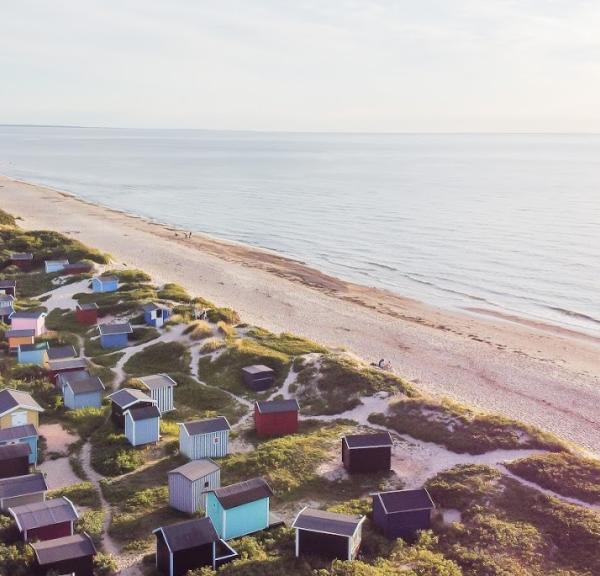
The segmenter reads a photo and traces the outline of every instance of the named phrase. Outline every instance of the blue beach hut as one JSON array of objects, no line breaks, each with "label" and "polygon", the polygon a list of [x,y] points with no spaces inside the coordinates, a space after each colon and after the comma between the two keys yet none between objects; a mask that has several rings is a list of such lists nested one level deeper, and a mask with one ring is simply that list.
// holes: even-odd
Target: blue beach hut
[{"label": "blue beach hut", "polygon": [[125,424],[125,434],[131,445],[138,446],[158,442],[160,437],[160,412],[156,405],[128,409],[124,414]]},{"label": "blue beach hut", "polygon": [[55,273],[63,271],[65,266],[69,264],[69,260],[64,259],[60,260],[45,260],[45,273]]},{"label": "blue beach hut", "polygon": [[255,478],[250,480],[237,483],[229,486],[216,489],[207,493],[206,500],[206,514],[212,521],[219,536],[225,540],[236,538],[269,528],[270,497],[274,494],[266,481],[261,478]]},{"label": "blue beach hut", "polygon": [[226,418],[222,416],[218,417],[179,424],[180,430],[179,441],[180,439],[180,452],[192,460],[196,460],[208,458],[215,458],[227,456],[229,435],[231,428]]},{"label": "blue beach hut", "polygon": [[100,408],[102,405],[102,396],[105,388],[99,377],[90,375],[86,370],[67,373],[62,375],[61,380],[64,404],[68,409],[78,409],[91,407]]},{"label": "blue beach hut", "polygon": [[49,346],[47,342],[39,342],[41,343],[27,344],[22,344],[18,346],[17,357],[18,364],[33,364],[39,366],[45,366],[48,361],[48,354]]},{"label": "blue beach hut", "polygon": [[147,325],[158,328],[162,327],[166,321],[167,322],[171,315],[171,309],[165,306],[154,304],[156,303],[150,303],[143,306],[144,320]]},{"label": "blue beach hut", "polygon": [[117,291],[119,287],[119,282],[117,277],[113,276],[99,276],[92,279],[92,291],[95,293],[104,293]]},{"label": "blue beach hut", "polygon": [[102,324],[98,325],[99,335],[100,333],[100,344],[103,349],[116,348],[124,347],[128,345],[128,336],[133,333],[130,323],[114,323],[112,324]]},{"label": "blue beach hut", "polygon": [[37,465],[38,445],[38,433],[36,427],[32,424],[24,424],[22,425],[14,426],[0,430],[0,446],[19,443],[27,443],[30,447],[29,463],[33,465]]}]

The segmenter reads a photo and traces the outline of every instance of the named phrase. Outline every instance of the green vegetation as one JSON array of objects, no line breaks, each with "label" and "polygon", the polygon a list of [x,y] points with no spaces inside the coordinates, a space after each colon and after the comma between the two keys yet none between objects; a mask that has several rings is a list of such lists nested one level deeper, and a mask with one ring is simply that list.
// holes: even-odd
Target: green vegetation
[{"label": "green vegetation", "polygon": [[114,368],[119,361],[125,354],[125,352],[116,352],[110,354],[99,356],[95,356],[93,359],[94,364],[104,367],[109,368]]},{"label": "green vegetation", "polygon": [[125,372],[132,375],[141,376],[162,372],[189,373],[189,367],[190,359],[188,350],[184,345],[178,342],[161,342],[145,348],[128,359],[123,368]]},{"label": "green vegetation", "polygon": [[584,458],[568,453],[554,453],[537,455],[507,463],[506,467],[515,474],[527,480],[565,496],[574,497],[589,503],[600,503],[600,461],[589,458]]},{"label": "green vegetation", "polygon": [[312,341],[285,332],[278,335],[261,328],[255,327],[248,332],[248,337],[254,338],[262,345],[291,356],[297,356],[312,353],[326,353],[327,349]]},{"label": "green vegetation", "polygon": [[233,338],[237,335],[235,327],[222,320],[217,322],[217,329],[224,337],[229,338]]},{"label": "green vegetation", "polygon": [[387,426],[402,434],[407,434],[415,438],[443,445],[457,453],[481,454],[496,449],[543,449],[553,451],[566,450],[566,446],[551,434],[543,432],[535,428],[501,416],[478,413],[462,405],[446,400],[439,402],[421,397],[403,399],[391,405],[387,416],[380,414],[371,415],[369,420],[374,423]]},{"label": "green vegetation", "polygon": [[107,554],[101,553],[97,553],[94,559],[94,568],[93,568],[95,576],[112,576],[117,573],[118,567],[117,563],[113,556]]},{"label": "green vegetation", "polygon": [[27,544],[20,542],[13,544],[7,544],[0,541],[0,576],[31,576],[34,557],[33,549]]},{"label": "green vegetation", "polygon": [[90,440],[92,444],[91,461],[93,468],[99,473],[105,476],[111,477],[120,475],[135,470],[145,462],[146,454],[151,448],[135,448],[130,445],[123,433],[116,431],[110,421],[105,423],[92,434]]},{"label": "green vegetation", "polygon": [[201,353],[211,353],[215,351],[225,347],[226,343],[225,339],[218,337],[212,337],[214,338],[209,338],[204,341],[201,347]]},{"label": "green vegetation", "polygon": [[48,498],[56,498],[64,496],[68,498],[78,506],[97,509],[101,507],[100,495],[94,485],[90,482],[83,482],[78,484],[72,485],[61,489],[53,490],[48,493]]},{"label": "green vegetation", "polygon": [[111,270],[107,271],[102,274],[104,276],[116,276],[121,284],[142,284],[151,282],[151,278],[148,274],[141,270],[137,269],[131,269],[127,270]]},{"label": "green vegetation", "polygon": [[159,331],[153,327],[133,327],[133,333],[130,337],[130,344],[133,346],[137,346],[158,338],[160,335]]},{"label": "green vegetation", "polygon": [[98,408],[89,407],[75,410],[70,410],[66,412],[65,419],[65,423],[66,427],[75,432],[84,440],[88,439],[106,420],[108,416],[108,407]]},{"label": "green vegetation", "polygon": [[0,209],[0,226],[3,226],[16,227],[16,219],[10,214]]},{"label": "green vegetation", "polygon": [[234,325],[240,322],[240,318],[237,312],[229,308],[223,308],[215,307],[213,308],[209,308],[207,312],[208,318],[214,325],[220,321],[222,321]]},{"label": "green vegetation", "polygon": [[83,336],[89,331],[94,330],[94,328],[90,328],[90,326],[80,323],[76,320],[74,312],[68,310],[56,308],[49,313],[46,318],[46,327],[50,330],[78,334]]},{"label": "green vegetation", "polygon": [[213,334],[213,328],[208,322],[201,320],[195,320],[188,325],[185,329],[183,333],[189,336],[191,340],[198,341],[207,338]]},{"label": "green vegetation", "polygon": [[192,299],[188,292],[181,286],[177,284],[173,283],[167,283],[158,291],[157,295],[161,300],[165,300],[177,302],[182,302],[186,303],[191,301]]}]

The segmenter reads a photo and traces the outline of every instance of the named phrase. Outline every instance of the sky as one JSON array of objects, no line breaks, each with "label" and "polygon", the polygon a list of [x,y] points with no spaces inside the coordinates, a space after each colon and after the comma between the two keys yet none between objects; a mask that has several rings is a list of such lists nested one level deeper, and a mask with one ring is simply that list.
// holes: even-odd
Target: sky
[{"label": "sky", "polygon": [[418,132],[600,132],[600,0],[587,0],[126,0],[23,0],[3,3],[0,30],[0,123],[169,128],[317,131]]}]

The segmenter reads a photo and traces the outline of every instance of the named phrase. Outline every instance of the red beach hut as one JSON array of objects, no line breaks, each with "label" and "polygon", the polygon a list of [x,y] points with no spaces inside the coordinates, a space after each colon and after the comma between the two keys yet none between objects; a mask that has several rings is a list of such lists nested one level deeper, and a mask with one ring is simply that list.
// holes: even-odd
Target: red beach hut
[{"label": "red beach hut", "polygon": [[98,316],[98,305],[95,303],[90,303],[86,304],[78,304],[75,311],[75,316],[77,321],[82,324],[89,325],[93,325],[97,324]]},{"label": "red beach hut", "polygon": [[298,430],[298,420],[299,406],[296,399],[288,400],[258,401],[255,403],[254,416],[256,432],[258,436],[281,436],[289,434],[295,434]]}]

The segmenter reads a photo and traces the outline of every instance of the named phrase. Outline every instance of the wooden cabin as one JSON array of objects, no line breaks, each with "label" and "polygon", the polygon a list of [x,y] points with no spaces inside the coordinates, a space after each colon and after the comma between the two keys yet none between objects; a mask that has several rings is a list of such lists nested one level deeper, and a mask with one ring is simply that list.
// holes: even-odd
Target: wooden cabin
[{"label": "wooden cabin", "polygon": [[49,540],[72,535],[75,521],[79,518],[79,514],[71,501],[64,496],[59,498],[9,508],[9,512],[14,519],[24,541]]},{"label": "wooden cabin", "polygon": [[18,443],[14,444],[8,444],[0,447],[0,478],[7,478],[28,475],[30,472],[30,467],[31,447],[26,443]]},{"label": "wooden cabin", "polygon": [[431,515],[435,506],[427,490],[423,489],[414,489],[380,492],[372,495],[373,501],[373,523],[380,528],[384,535],[389,539],[403,538],[412,539],[416,536],[416,532],[420,530],[428,530],[431,526]]},{"label": "wooden cabin", "polygon": [[242,377],[244,384],[252,390],[256,392],[264,391],[274,386],[274,381],[275,373],[273,369],[263,365],[253,365],[242,368]]},{"label": "wooden cabin", "polygon": [[95,293],[105,293],[117,291],[119,287],[119,282],[117,277],[113,276],[99,276],[92,278],[91,284],[92,282],[92,291]]},{"label": "wooden cabin", "polygon": [[115,425],[120,428],[124,429],[125,425],[125,419],[124,414],[128,409],[142,407],[152,406],[156,405],[156,401],[151,398],[140,390],[132,388],[123,388],[107,396],[111,401],[111,417]]},{"label": "wooden cabin", "polygon": [[49,346],[48,342],[38,342],[33,344],[27,344],[19,345],[17,349],[17,362],[20,364],[31,364],[44,367],[48,364],[48,354]]},{"label": "wooden cabin", "polygon": [[71,409],[92,408],[100,408],[102,404],[103,393],[105,389],[104,385],[99,377],[90,375],[87,371],[79,371],[61,375],[61,388],[65,407]]},{"label": "wooden cabin", "polygon": [[220,487],[220,466],[208,458],[189,462],[175,469],[168,472],[169,503],[172,508],[192,515],[206,508],[206,492]]},{"label": "wooden cabin", "polygon": [[0,293],[0,322],[3,322],[5,324],[10,324],[10,318],[14,313],[14,304],[15,298],[11,295],[4,294]]},{"label": "wooden cabin", "polygon": [[391,453],[393,444],[391,436],[388,432],[382,432],[370,434],[350,435],[342,437],[342,458],[343,464],[349,474],[358,473],[370,473],[389,472],[391,468]]},{"label": "wooden cabin", "polygon": [[9,350],[13,351],[17,350],[20,345],[33,345],[35,342],[35,330],[31,329],[23,330],[16,330],[13,329],[6,331],[4,335],[8,342]]},{"label": "wooden cabin", "polygon": [[229,435],[231,428],[226,418],[220,415],[219,417],[188,422],[179,424],[180,431],[179,438],[179,448],[181,453],[192,460],[223,457],[228,454],[229,442]]},{"label": "wooden cabin", "polygon": [[62,272],[65,266],[69,264],[69,260],[63,259],[61,260],[46,260],[44,264],[45,272],[49,274],[54,273]]},{"label": "wooden cabin", "polygon": [[37,464],[38,446],[38,433],[36,427],[32,424],[27,424],[23,425],[5,428],[0,430],[0,446],[12,445],[20,443],[24,443],[29,445],[31,450],[29,458],[29,463],[34,466]]},{"label": "wooden cabin", "polygon": [[160,438],[160,411],[156,405],[150,406],[128,408],[124,413],[125,428],[125,435],[132,446],[138,446],[158,442]]},{"label": "wooden cabin", "polygon": [[16,280],[10,279],[0,279],[0,294],[11,295],[16,298]]},{"label": "wooden cabin", "polygon": [[225,563],[230,561],[237,557],[237,553],[223,541],[219,537],[212,523],[210,518],[197,518],[153,530],[156,537],[156,567],[158,572],[166,576],[185,576],[188,571],[207,566],[215,570]]},{"label": "wooden cabin", "polygon": [[33,266],[34,258],[32,253],[26,253],[12,253],[9,258],[10,264],[17,266],[20,270],[27,271],[32,270]]},{"label": "wooden cabin", "polygon": [[72,264],[68,264],[64,266],[62,271],[63,275],[74,275],[88,273],[92,271],[93,265],[89,263],[83,262],[77,262]]},{"label": "wooden cabin", "polygon": [[365,517],[323,511],[314,509],[304,508],[297,516],[292,525],[295,530],[295,557],[314,556],[330,560],[338,559],[348,561],[355,559],[359,551],[362,538],[362,527]]},{"label": "wooden cabin", "polygon": [[257,435],[261,437],[280,436],[297,433],[298,429],[298,422],[299,406],[297,400],[293,399],[290,400],[256,401],[254,408],[254,416],[255,428]]},{"label": "wooden cabin", "polygon": [[161,414],[174,410],[174,389],[177,385],[176,381],[166,374],[157,374],[140,378],[139,380],[143,386],[147,389],[149,394],[156,402]]},{"label": "wooden cabin", "polygon": [[75,312],[75,317],[78,322],[85,325],[96,325],[98,320],[98,315],[99,309],[97,303],[89,303],[87,304],[77,304]]},{"label": "wooden cabin", "polygon": [[100,336],[100,344],[103,349],[120,348],[128,346],[129,337],[133,332],[131,325],[127,322],[125,323],[120,323],[102,324],[98,325],[98,328]]},{"label": "wooden cabin", "polygon": [[219,536],[225,540],[229,540],[266,529],[269,525],[270,503],[270,497],[274,494],[265,480],[261,478],[254,478],[228,486],[215,489],[209,492],[206,497],[206,514],[212,521]]},{"label": "wooden cabin", "polygon": [[0,429],[31,424],[37,428],[39,425],[39,413],[43,412],[43,408],[36,402],[30,394],[24,391],[5,388],[0,391]]},{"label": "wooden cabin", "polygon": [[30,312],[18,311],[20,312],[15,312],[10,316],[12,330],[34,330],[35,337],[42,335],[46,330],[45,326],[46,312],[39,311],[35,312]]},{"label": "wooden cabin", "polygon": [[171,309],[167,306],[150,303],[143,306],[144,321],[149,326],[160,328],[167,322],[171,315]]},{"label": "wooden cabin", "polygon": [[94,576],[94,558],[97,552],[91,537],[87,533],[83,533],[30,544],[34,553],[34,571],[37,576],[44,576],[48,574],[71,574],[75,576]]},{"label": "wooden cabin", "polygon": [[9,508],[29,504],[39,503],[45,501],[48,488],[44,475],[40,472],[21,476],[9,477],[0,479],[0,511],[7,513]]},{"label": "wooden cabin", "polygon": [[70,359],[76,358],[77,354],[75,349],[73,345],[65,345],[63,346],[58,346],[52,347],[48,349],[48,360],[50,361]]},{"label": "wooden cabin", "polygon": [[61,389],[60,384],[60,377],[69,373],[85,371],[88,367],[88,361],[84,358],[67,358],[69,359],[55,360],[49,360],[48,365],[48,369],[50,372],[52,380],[59,389]]}]

